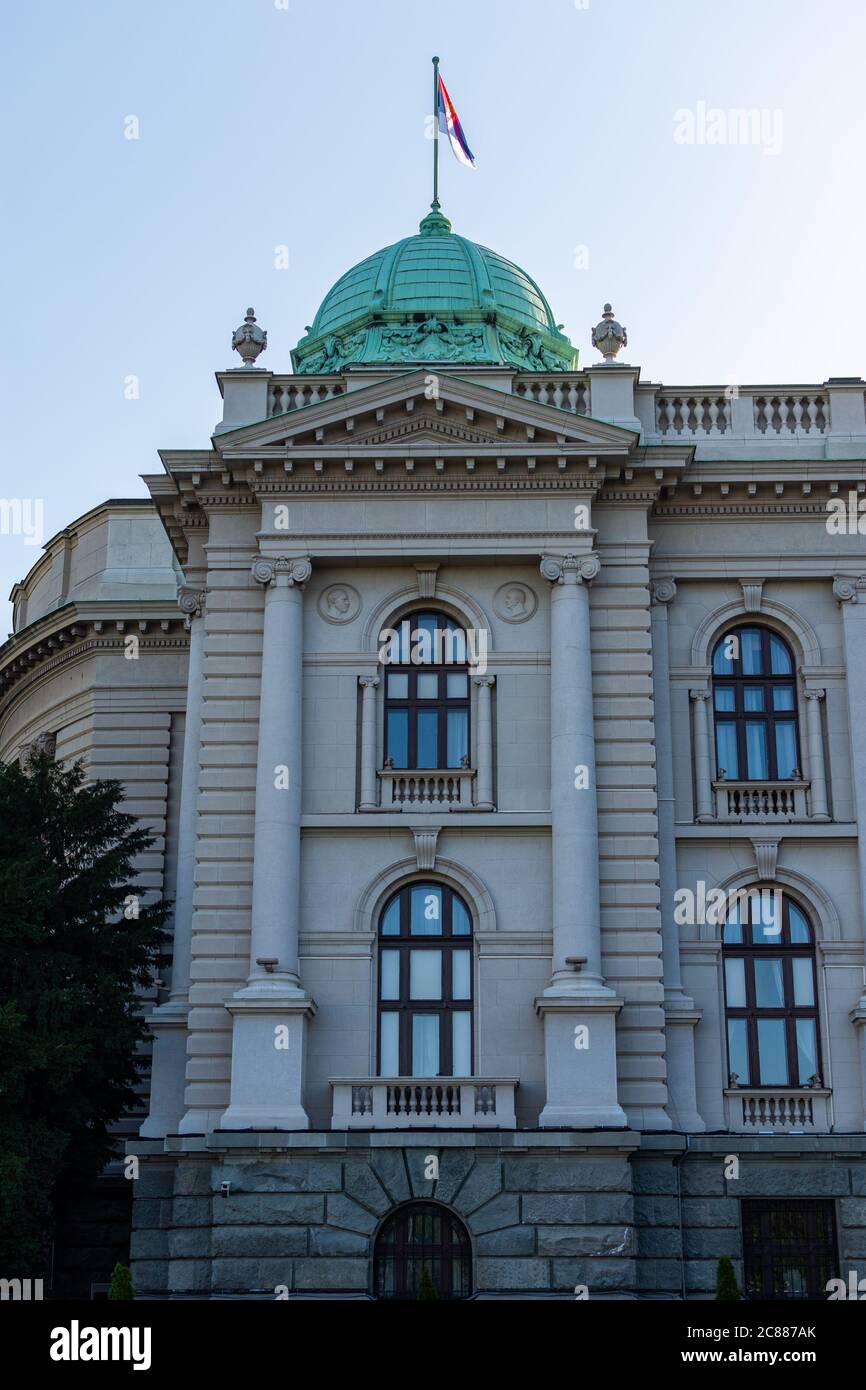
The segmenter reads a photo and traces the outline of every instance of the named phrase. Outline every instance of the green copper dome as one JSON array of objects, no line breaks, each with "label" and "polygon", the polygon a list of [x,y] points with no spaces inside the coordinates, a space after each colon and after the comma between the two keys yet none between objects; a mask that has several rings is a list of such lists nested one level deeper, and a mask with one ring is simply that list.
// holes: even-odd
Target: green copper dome
[{"label": "green copper dome", "polygon": [[577,352],[556,324],[549,305],[535,281],[518,266],[494,252],[452,232],[449,220],[436,208],[421,221],[419,233],[380,250],[346,272],[327,293],[308,332],[291,355],[297,373],[324,373],[342,370],[351,364],[381,365],[433,363],[509,365],[528,371],[570,370],[576,366]]}]

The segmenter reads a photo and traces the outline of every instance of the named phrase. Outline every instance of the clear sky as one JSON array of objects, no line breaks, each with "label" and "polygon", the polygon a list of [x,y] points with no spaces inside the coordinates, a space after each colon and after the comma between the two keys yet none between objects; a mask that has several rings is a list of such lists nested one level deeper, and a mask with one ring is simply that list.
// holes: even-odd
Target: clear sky
[{"label": "clear sky", "polygon": [[[456,230],[513,258],[535,276],[586,362],[595,359],[589,332],[607,298],[629,330],[627,357],[648,379],[674,384],[807,383],[866,372],[863,239],[866,7],[856,0],[525,0],[137,0],[45,0],[9,7],[4,22],[2,77],[4,337],[0,498],[43,499],[45,539],[106,497],[144,495],[140,473],[159,471],[157,447],[203,447],[221,411],[213,371],[231,365],[230,335],[252,303],[271,344],[261,364],[289,371],[289,353],[337,275],[375,249],[414,231],[430,202],[431,55],[435,53],[480,167],[468,172],[442,147],[441,198]],[[41,553],[19,535],[0,535],[0,603]],[[743,144],[728,112],[761,111],[757,140]],[[288,270],[274,266],[280,246],[288,247]],[[138,140],[124,138],[130,115],[138,121]],[[130,376],[138,378],[139,399],[127,399]]]}]

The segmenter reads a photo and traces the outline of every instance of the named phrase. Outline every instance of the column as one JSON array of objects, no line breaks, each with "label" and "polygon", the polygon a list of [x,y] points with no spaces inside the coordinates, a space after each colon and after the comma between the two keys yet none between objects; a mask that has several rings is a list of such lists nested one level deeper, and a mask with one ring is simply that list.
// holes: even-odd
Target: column
[{"label": "column", "polygon": [[378,809],[376,778],[376,691],[379,685],[379,677],[359,677],[359,684],[362,690],[361,739],[361,796],[359,810],[370,811]]},{"label": "column", "polygon": [[177,597],[189,634],[189,652],[181,784],[178,823],[176,879],[174,886],[174,917],[171,986],[168,1000],[153,1011],[148,1021],[154,1036],[149,1105],[149,1113],[139,1132],[145,1137],[160,1137],[181,1132],[185,1113],[184,1103],[197,829],[197,808],[200,756],[204,661],[204,612],[205,592],[183,585]]},{"label": "column", "polygon": [[316,1007],[300,985],[298,957],[300,902],[300,829],[302,758],[302,676],[303,586],[312,572],[309,558],[266,557],[253,563],[253,577],[265,590],[254,835],[250,963],[247,985],[226,1004],[234,1019],[230,1104],[221,1121],[222,1129],[264,1128],[305,1130],[310,1125],[302,1104],[306,1026]]},{"label": "column", "polygon": [[617,1101],[615,1016],[623,1005],[602,979],[597,812],[588,584],[601,569],[597,555],[544,556],[540,566],[542,576],[551,583],[550,632],[550,724],[553,969],[550,987],[534,1002],[545,1028],[546,1103],[539,1119],[540,1127],[624,1127],[627,1119]]},{"label": "column", "polygon": [[714,820],[713,791],[711,784],[711,766],[708,703],[710,698],[709,689],[696,689],[689,692],[695,708],[694,725],[695,790],[696,798],[696,819],[700,824]]},{"label": "column", "polygon": [[821,711],[821,703],[825,698],[825,689],[808,689],[805,691],[807,724],[808,775],[810,782],[810,818],[819,821],[829,821],[823,734]]},{"label": "column", "polygon": [[475,809],[482,810],[494,810],[493,791],[492,689],[494,681],[492,676],[473,676],[473,683],[478,689],[476,716],[476,790]]},{"label": "column", "polygon": [[[854,793],[857,828],[858,873],[860,890],[860,930],[866,949],[866,722],[863,717],[862,703],[866,682],[866,575],[855,578],[837,578],[833,585],[833,592],[842,610],[844,639],[849,731],[851,754],[851,777]],[[848,1017],[857,1029],[863,1093],[863,1128],[866,1129],[866,990]]]},{"label": "column", "polygon": [[677,591],[674,579],[662,579],[652,585],[651,625],[653,669],[654,720],[658,811],[658,846],[660,909],[661,914],[668,1098],[667,1110],[674,1128],[686,1132],[702,1132],[706,1126],[697,1109],[694,1043],[694,1030],[702,1014],[684,990],[681,975],[679,930],[674,918],[675,894],[678,884],[675,820],[668,611]]}]

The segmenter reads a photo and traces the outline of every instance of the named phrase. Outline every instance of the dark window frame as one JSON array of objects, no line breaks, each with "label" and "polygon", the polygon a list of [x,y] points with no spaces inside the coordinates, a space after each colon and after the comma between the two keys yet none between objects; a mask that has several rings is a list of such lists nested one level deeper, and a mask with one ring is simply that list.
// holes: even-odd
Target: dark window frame
[{"label": "dark window frame", "polygon": [[[730,769],[725,769],[726,779],[738,782],[789,781],[799,779],[779,776],[775,737],[777,725],[793,725],[794,733],[796,768],[802,778],[802,755],[799,725],[798,685],[794,655],[788,642],[770,627],[746,622],[730,629],[714,644],[711,663],[716,777],[720,775],[718,742],[715,732],[722,726],[734,726],[739,766],[735,777]],[[733,636],[739,636],[745,632],[758,632],[761,639],[761,675],[748,675],[743,672],[741,641],[738,656],[732,660],[733,672],[729,675],[717,674],[715,668],[717,651]],[[746,723],[760,723],[764,725],[768,768],[766,778],[748,777]],[[790,673],[771,675],[771,638],[776,639],[785,649],[791,665]],[[784,686],[792,687],[793,701],[791,710],[775,710],[772,691]],[[746,710],[745,705],[745,687],[763,689],[763,710]],[[726,711],[717,709],[717,690],[730,687],[734,692],[734,711]]]},{"label": "dark window frame", "polygon": [[[474,1075],[475,1018],[474,1013],[474,958],[472,914],[463,898],[447,885],[431,880],[418,880],[405,885],[390,897],[380,912],[378,930],[378,955],[376,1065],[377,1075],[382,1076],[382,1041],[381,1018],[384,1013],[398,1013],[400,1017],[398,1045],[398,1076],[412,1078],[412,1019],[415,1014],[437,1014],[439,1018],[439,1078],[448,1079],[453,1075],[453,1037],[451,1019],[454,1012],[468,1012],[470,1017],[470,1075]],[[428,1001],[410,999],[410,952],[417,949],[442,951],[442,999]],[[436,935],[411,934],[411,893],[419,889],[435,889],[442,894],[441,934]],[[382,1000],[382,951],[395,948],[399,953],[399,999]],[[455,949],[469,950],[469,999],[453,999],[453,953]],[[463,906],[469,921],[469,933],[453,934],[453,905],[455,898]],[[383,926],[388,909],[395,899],[399,900],[400,933],[383,933]]]},{"label": "dark window frame", "polygon": [[[372,1261],[372,1286],[374,1298],[387,1301],[417,1300],[421,1269],[427,1265],[440,1300],[461,1301],[471,1298],[473,1289],[472,1246],[469,1231],[460,1217],[442,1204],[423,1200],[402,1204],[387,1215],[375,1236]],[[412,1242],[409,1223],[420,1218],[437,1225],[437,1240]],[[393,1290],[386,1289],[387,1277],[389,1266],[393,1268]],[[461,1286],[455,1292],[454,1261],[459,1261],[458,1280]]]},{"label": "dark window frame", "polygon": [[[752,936],[751,911],[745,910],[741,924],[743,939],[741,943],[725,941],[723,928],[722,957],[725,1027],[725,1044],[729,1077],[732,1071],[727,1024],[730,1018],[744,1018],[746,1022],[746,1038],[750,1077],[749,1081],[739,1080],[739,1087],[750,1090],[800,1089],[803,1085],[799,1078],[796,1037],[797,1019],[812,1019],[815,1027],[817,1074],[823,1076],[817,965],[814,928],[808,916],[798,904],[793,904],[806,923],[810,936],[809,943],[795,943],[791,941],[790,902],[787,894],[780,893],[782,904],[782,929],[778,941],[754,943]],[[784,1020],[788,1080],[783,1083],[761,1083],[757,1022],[764,1018]],[[781,957],[784,1004],[780,1009],[757,1004],[754,965],[756,959],[771,959]],[[814,1004],[807,1006],[795,1005],[792,961],[797,958],[811,959]],[[746,1006],[729,1006],[725,961],[733,958],[744,959]]]},{"label": "dark window frame", "polygon": [[[838,1240],[835,1204],[831,1199],[809,1199],[799,1200],[785,1199],[744,1199],[741,1203],[744,1281],[743,1297],[751,1301],[802,1300],[825,1300],[827,1295],[827,1282],[839,1273]],[[786,1293],[784,1283],[794,1268],[804,1277],[805,1293]],[[798,1236],[793,1229],[798,1220],[802,1222],[803,1233]],[[792,1228],[790,1236],[779,1230],[787,1223]]]},{"label": "dark window frame", "polygon": [[[460,764],[449,770],[447,740],[447,717],[449,712],[466,710],[466,758],[468,763],[471,747],[471,690],[468,662],[431,663],[384,663],[384,723],[383,746],[387,765],[401,771],[434,771],[459,770]],[[418,715],[421,711],[437,713],[437,763],[422,767],[418,761]],[[389,717],[390,711],[407,711],[407,763],[405,768],[395,762],[389,736]],[[413,635],[421,618],[435,619],[434,642],[436,632],[463,632],[454,620],[435,610],[419,610],[406,616],[401,622],[409,621]],[[419,698],[417,694],[418,675],[438,675],[437,696],[433,699]],[[466,674],[466,695],[458,697],[447,695],[447,678],[449,674]],[[407,675],[407,697],[397,697],[390,694],[390,675]]]}]

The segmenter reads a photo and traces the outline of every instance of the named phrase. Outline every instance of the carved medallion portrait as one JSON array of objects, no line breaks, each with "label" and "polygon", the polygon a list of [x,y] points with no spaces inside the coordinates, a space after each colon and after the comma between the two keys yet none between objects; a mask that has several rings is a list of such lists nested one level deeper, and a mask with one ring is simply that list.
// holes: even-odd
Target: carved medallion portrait
[{"label": "carved medallion portrait", "polygon": [[501,585],[494,596],[494,611],[503,621],[515,623],[526,621],[534,615],[537,607],[537,599],[532,589],[520,582],[512,582]]},{"label": "carved medallion portrait", "polygon": [[361,602],[359,593],[353,586],[341,583],[331,585],[324,589],[318,599],[318,611],[325,620],[334,623],[344,623],[352,621],[360,610]]}]

